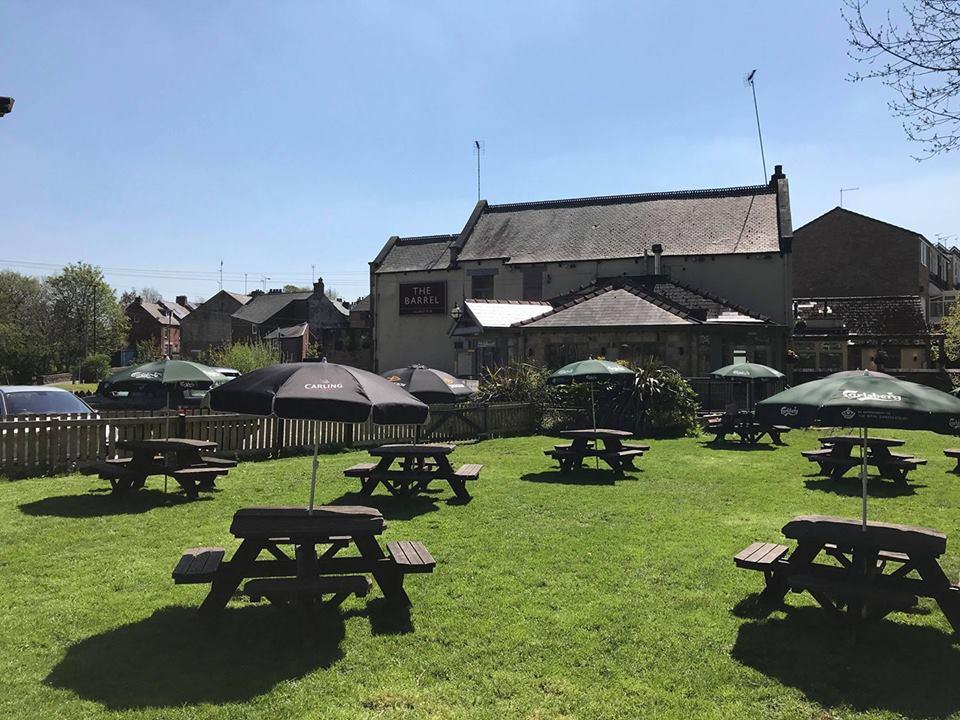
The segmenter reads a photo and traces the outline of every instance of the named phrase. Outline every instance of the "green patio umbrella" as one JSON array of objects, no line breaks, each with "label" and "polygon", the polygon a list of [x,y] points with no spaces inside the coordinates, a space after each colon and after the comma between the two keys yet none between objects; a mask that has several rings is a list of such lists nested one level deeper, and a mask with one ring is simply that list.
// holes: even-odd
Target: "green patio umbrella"
[{"label": "green patio umbrella", "polygon": [[860,429],[861,445],[862,521],[865,530],[867,513],[867,476],[866,453],[869,428],[888,428],[928,430],[943,434],[957,434],[960,429],[960,399],[930,387],[866,371],[858,375],[833,376],[802,384],[776,394],[757,404],[758,421],[768,424],[785,424],[795,427],[822,425],[830,427],[855,427]]},{"label": "green patio umbrella", "polygon": [[177,387],[187,389],[209,387],[227,382],[230,378],[205,365],[189,361],[164,359],[124,369],[104,380],[104,388],[113,388],[122,383],[148,384],[153,383],[169,387]]},{"label": "green patio umbrella", "polygon": [[592,420],[594,430],[596,430],[596,421],[594,395],[594,383],[598,381],[605,381],[613,379],[623,379],[629,376],[635,376],[636,372],[615,362],[595,359],[572,362],[553,373],[547,378],[547,383],[553,385],[571,384],[575,382],[585,382],[590,383]]},{"label": "green patio umbrella", "polygon": [[763,364],[745,362],[728,365],[711,372],[710,376],[733,380],[748,380],[748,406],[753,407],[753,381],[758,380],[770,380],[781,379],[786,376],[779,371]]}]

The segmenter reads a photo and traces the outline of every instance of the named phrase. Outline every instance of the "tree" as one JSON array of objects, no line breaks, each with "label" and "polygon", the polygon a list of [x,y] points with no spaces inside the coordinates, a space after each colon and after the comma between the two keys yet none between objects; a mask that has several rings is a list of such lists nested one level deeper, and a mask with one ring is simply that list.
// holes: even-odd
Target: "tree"
[{"label": "tree", "polygon": [[204,361],[210,366],[232,368],[244,373],[280,362],[278,349],[273,345],[265,341],[252,341],[250,342],[240,342],[220,347],[210,349],[205,355]]},{"label": "tree", "polygon": [[121,307],[125,309],[139,297],[145,302],[157,303],[162,297],[161,293],[153,287],[143,287],[139,289],[134,288],[124,291],[120,294],[119,303]]},{"label": "tree", "polygon": [[124,345],[128,329],[128,320],[121,307],[113,290],[105,281],[100,268],[80,262],[65,266],[60,274],[49,277],[45,283],[49,301],[48,343],[59,367],[63,369],[76,368],[85,357],[102,352],[110,353]]},{"label": "tree", "polygon": [[294,284],[285,284],[282,290],[284,293],[288,293],[305,292],[310,291],[311,288],[299,286]]},{"label": "tree", "polygon": [[846,6],[843,15],[851,34],[849,55],[860,63],[870,67],[866,72],[853,74],[850,79],[857,81],[876,79],[893,90],[899,97],[887,104],[892,113],[901,119],[908,138],[923,146],[926,158],[960,148],[960,104],[956,101],[960,90],[960,2],[956,0],[918,0],[915,6],[904,5],[898,18],[888,11],[884,20],[874,24],[864,14],[868,0],[843,0]]},{"label": "tree", "polygon": [[960,357],[960,303],[954,303],[949,312],[940,320],[940,329],[944,334],[944,350],[948,360],[955,363]]},{"label": "tree", "polygon": [[46,338],[48,317],[45,288],[38,279],[10,271],[0,271],[0,383],[29,383],[50,369],[50,354]]}]

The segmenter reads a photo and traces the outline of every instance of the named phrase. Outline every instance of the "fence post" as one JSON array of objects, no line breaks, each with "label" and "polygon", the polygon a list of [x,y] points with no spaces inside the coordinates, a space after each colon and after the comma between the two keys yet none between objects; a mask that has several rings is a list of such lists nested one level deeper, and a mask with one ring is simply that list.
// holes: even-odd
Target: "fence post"
[{"label": "fence post", "polygon": [[344,436],[343,440],[345,448],[352,448],[354,441],[354,427],[355,427],[353,423],[346,423],[344,427]]},{"label": "fence post", "polygon": [[272,442],[272,449],[274,457],[279,457],[281,453],[283,446],[284,422],[283,418],[277,417],[274,420],[274,430]]},{"label": "fence post", "polygon": [[186,438],[186,414],[182,413],[178,413],[176,427],[176,437]]}]

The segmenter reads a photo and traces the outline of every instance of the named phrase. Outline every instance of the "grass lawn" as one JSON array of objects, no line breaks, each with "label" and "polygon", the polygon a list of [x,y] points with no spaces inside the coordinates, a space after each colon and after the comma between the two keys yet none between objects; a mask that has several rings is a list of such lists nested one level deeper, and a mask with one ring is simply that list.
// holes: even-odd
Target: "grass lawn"
[{"label": "grass lawn", "polygon": [[[409,576],[406,585],[414,604],[408,618],[386,609],[375,585],[370,597],[348,600],[337,615],[302,624],[294,614],[237,599],[216,624],[204,624],[195,612],[207,586],[174,586],[169,574],[184,547],[237,544],[227,530],[234,510],[243,506],[304,503],[308,495],[309,458],[242,464],[221,481],[215,497],[191,503],[161,492],[162,479],[151,478],[145,491],[119,501],[105,495],[102,480],[79,476],[0,482],[0,717],[23,718],[474,718],[546,720],[550,718],[942,718],[960,714],[960,648],[950,644],[949,626],[931,601],[875,625],[854,645],[807,595],[789,595],[787,608],[759,618],[748,599],[762,587],[762,575],[735,569],[731,556],[754,540],[778,540],[783,523],[801,512],[857,517],[859,484],[854,478],[833,489],[798,452],[816,446],[815,432],[787,434],[788,447],[707,449],[696,439],[656,441],[635,472],[615,482],[605,471],[586,470],[572,479],[557,474],[540,451],[556,442],[548,438],[514,438],[462,445],[453,459],[486,464],[470,505],[452,505],[447,487],[432,500],[400,501],[374,496],[390,524],[382,539],[422,539],[439,562],[434,575]],[[953,441],[937,435],[895,431],[907,440],[906,451],[928,458],[906,492],[879,480],[873,487],[871,518],[936,527],[951,536],[944,562],[951,579],[960,572],[960,480],[941,451]],[[365,456],[358,452],[323,456],[319,500],[352,502],[357,482],[342,478],[339,471]]]},{"label": "grass lawn", "polygon": [[65,383],[56,383],[51,386],[64,389],[74,392],[96,392],[99,383],[77,383],[67,382]]}]

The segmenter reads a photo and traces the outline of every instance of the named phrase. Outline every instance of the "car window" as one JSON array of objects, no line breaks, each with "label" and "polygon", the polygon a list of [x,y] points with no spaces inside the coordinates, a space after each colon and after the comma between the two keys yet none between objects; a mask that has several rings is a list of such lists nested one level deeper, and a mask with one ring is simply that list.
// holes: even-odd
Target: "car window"
[{"label": "car window", "polygon": [[72,413],[91,413],[91,409],[70,392],[53,392],[39,390],[41,391],[25,391],[5,394],[6,412],[12,415],[21,414]]}]

